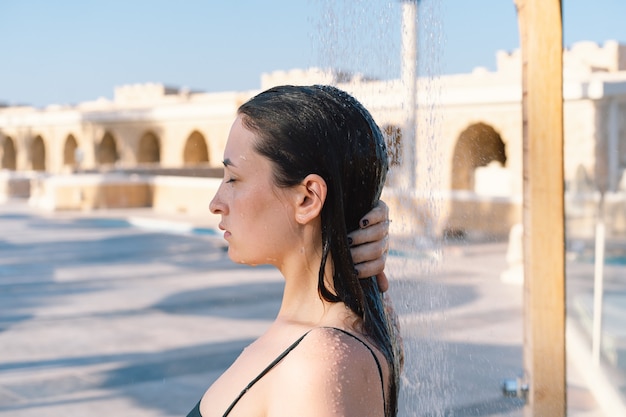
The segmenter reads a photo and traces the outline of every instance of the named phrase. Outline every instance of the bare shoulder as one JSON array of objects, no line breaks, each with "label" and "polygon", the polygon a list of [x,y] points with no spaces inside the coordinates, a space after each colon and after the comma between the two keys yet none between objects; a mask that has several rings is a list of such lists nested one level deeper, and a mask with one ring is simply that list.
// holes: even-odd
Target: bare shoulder
[{"label": "bare shoulder", "polygon": [[374,364],[374,368],[378,373],[373,354],[378,349],[363,336],[358,334],[331,327],[321,327],[312,330],[303,340],[301,352],[302,356],[307,356],[311,359],[317,358],[323,361],[330,359],[335,364],[344,364],[352,369],[367,368]]},{"label": "bare shoulder", "polygon": [[[271,396],[270,416],[384,416],[383,387],[378,367],[371,350],[363,344],[367,343],[362,336],[355,337],[333,328],[317,328],[308,333],[297,348],[287,356],[276,374],[276,389]],[[377,356],[385,375],[387,368],[383,356],[370,345]]]}]

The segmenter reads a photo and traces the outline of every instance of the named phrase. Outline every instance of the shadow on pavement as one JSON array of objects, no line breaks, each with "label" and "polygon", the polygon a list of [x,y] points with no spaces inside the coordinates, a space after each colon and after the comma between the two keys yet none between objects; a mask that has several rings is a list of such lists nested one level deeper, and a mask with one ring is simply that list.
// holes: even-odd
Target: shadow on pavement
[{"label": "shadow on pavement", "polygon": [[283,282],[261,282],[259,283],[246,283],[227,286],[213,286],[202,289],[198,289],[172,294],[156,304],[152,308],[171,314],[207,315],[226,318],[237,319],[272,320],[276,317],[282,296]]}]

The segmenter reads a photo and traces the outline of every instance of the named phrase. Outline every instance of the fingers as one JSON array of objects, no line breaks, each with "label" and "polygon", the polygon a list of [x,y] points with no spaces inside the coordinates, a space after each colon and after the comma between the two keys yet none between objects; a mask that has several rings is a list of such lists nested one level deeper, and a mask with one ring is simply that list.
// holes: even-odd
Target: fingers
[{"label": "fingers", "polygon": [[375,275],[379,289],[383,293],[389,289],[389,281],[384,270],[374,275],[374,271],[378,270],[382,267],[384,267],[384,262],[379,260],[376,261],[368,262],[360,264],[355,266],[357,270],[358,274],[358,278],[368,278]]},{"label": "fingers", "polygon": [[381,239],[371,242],[358,245],[354,245],[350,247],[352,259],[355,264],[376,260],[385,256],[389,249],[388,236],[383,236]]},{"label": "fingers", "polygon": [[384,201],[379,200],[376,206],[361,219],[359,224],[360,228],[366,228],[371,225],[383,222],[388,222],[389,218],[389,211],[388,207]]},{"label": "fingers", "polygon": [[389,210],[386,204],[381,200],[379,200],[378,204],[361,219],[359,228],[348,235],[351,246],[355,246],[370,242],[378,241],[387,237],[389,233]]},{"label": "fingers", "polygon": [[369,277],[383,273],[386,261],[388,250],[388,240],[386,236],[384,239],[370,243],[368,243],[353,247],[350,250],[359,278],[364,278]]},{"label": "fingers", "polygon": [[350,233],[348,236],[351,242],[351,246],[356,246],[361,245],[366,243],[370,243],[380,241],[388,237],[389,229],[389,225],[388,221],[384,221],[373,224],[371,224],[366,228],[358,229]]},{"label": "fingers", "polygon": [[387,277],[384,271],[376,275],[376,277],[379,289],[383,293],[387,291],[389,287],[389,282]]},{"label": "fingers", "polygon": [[359,224],[359,228],[348,235],[351,247],[350,249],[354,264],[359,278],[365,278],[376,276],[377,282],[381,292],[386,292],[390,284],[384,271],[387,253],[389,248],[388,235],[389,237],[389,210],[387,205],[380,199],[378,204],[362,218]]},{"label": "fingers", "polygon": [[385,262],[384,256],[375,260],[371,261],[363,262],[355,265],[356,272],[358,273],[357,276],[359,278],[368,278],[373,276],[377,276],[378,274],[383,273]]}]

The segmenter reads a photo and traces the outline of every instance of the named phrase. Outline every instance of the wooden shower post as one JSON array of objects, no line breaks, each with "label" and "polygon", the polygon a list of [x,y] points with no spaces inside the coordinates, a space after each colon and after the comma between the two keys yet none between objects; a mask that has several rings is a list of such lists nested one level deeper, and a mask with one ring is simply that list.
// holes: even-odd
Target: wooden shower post
[{"label": "wooden shower post", "polygon": [[563,65],[562,14],[560,0],[515,0],[519,21],[523,68],[523,156],[524,194],[523,213],[524,235],[524,357],[525,382],[529,385],[525,416],[566,416],[565,307],[564,207],[563,170]]}]

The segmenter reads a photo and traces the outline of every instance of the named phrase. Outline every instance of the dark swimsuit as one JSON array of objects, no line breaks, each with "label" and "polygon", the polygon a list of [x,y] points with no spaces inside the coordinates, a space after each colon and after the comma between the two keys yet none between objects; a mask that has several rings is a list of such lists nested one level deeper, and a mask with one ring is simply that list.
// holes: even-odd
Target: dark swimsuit
[{"label": "dark swimsuit", "polygon": [[[274,360],[255,378],[243,389],[227,409],[223,416],[225,417],[229,414],[240,399],[246,394],[249,389],[272,369],[300,343],[311,330],[309,330],[284,351]],[[377,366],[382,387],[383,400],[384,404],[386,403],[382,369],[379,361],[375,353],[366,343],[356,336],[342,329],[331,327],[324,327],[337,330],[353,338],[363,344],[370,352],[374,358]],[[188,413],[187,417],[202,417],[199,407],[200,407],[200,400],[193,409]]]}]

